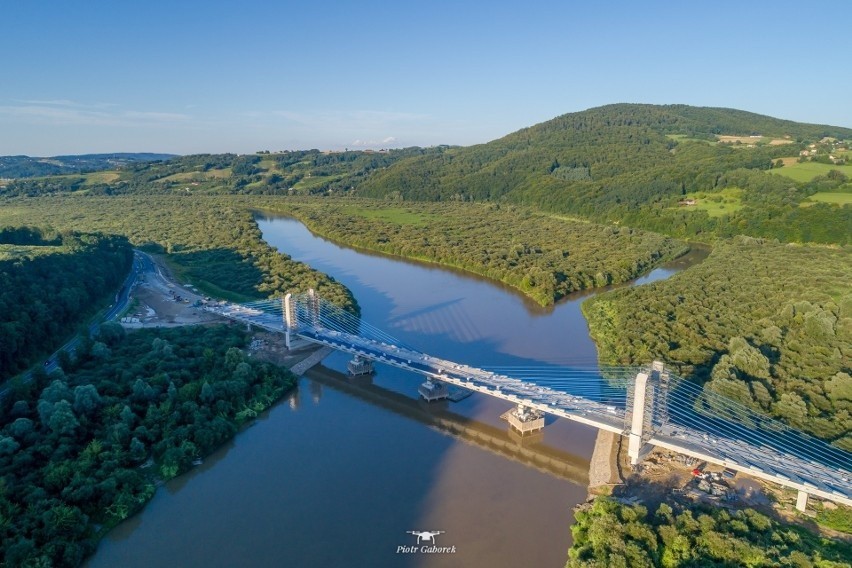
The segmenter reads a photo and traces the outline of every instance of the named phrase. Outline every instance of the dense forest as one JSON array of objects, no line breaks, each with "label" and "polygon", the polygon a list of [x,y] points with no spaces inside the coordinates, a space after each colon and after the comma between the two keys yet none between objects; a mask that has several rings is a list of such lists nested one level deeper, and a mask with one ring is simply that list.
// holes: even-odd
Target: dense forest
[{"label": "dense forest", "polygon": [[212,296],[242,301],[280,295],[292,290],[317,289],[326,298],[352,310],[357,310],[357,305],[348,290],[327,276],[278,252],[263,241],[258,228],[247,208],[228,199],[203,198],[196,196],[103,197],[93,196],[55,196],[36,199],[9,200],[0,210],[0,225],[28,222],[61,230],[79,229],[126,235],[132,244],[149,252],[165,254],[178,276],[192,283]]},{"label": "dense forest", "polygon": [[728,242],[718,244],[706,261],[666,280],[638,287],[615,290],[588,300],[583,306],[602,361],[609,363],[638,363],[660,358],[714,390],[852,451],[852,250],[782,244],[740,236]]},{"label": "dense forest", "polygon": [[249,359],[243,351],[249,336],[234,327],[221,326],[138,331],[127,336],[118,324],[104,324],[98,337],[83,343],[72,362],[49,376],[39,369],[28,383],[16,382],[0,416],[0,556],[2,566],[78,566],[95,548],[97,541],[105,532],[141,508],[154,494],[156,484],[186,471],[196,459],[205,456],[235,434],[240,425],[257,416],[295,384],[295,378],[283,368]]},{"label": "dense forest", "polygon": [[130,270],[132,251],[126,238],[66,231],[59,233],[47,233],[38,228],[24,227],[0,227],[0,380],[4,380],[30,366],[35,358],[51,352],[65,341],[85,315],[93,313],[95,306],[115,294]]},{"label": "dense forest", "polygon": [[782,524],[751,509],[732,511],[717,507],[701,507],[685,509],[676,504],[662,503],[652,515],[644,506],[624,504],[599,496],[589,508],[577,512],[572,530],[574,541],[566,568],[644,568],[688,566],[740,566],[753,568],[800,567],[838,568],[852,566],[852,544],[818,537],[800,528]]},{"label": "dense forest", "polygon": [[289,200],[252,201],[265,208],[296,216],[316,233],[348,244],[399,256],[414,258],[456,267],[503,282],[523,292],[545,306],[575,291],[625,282],[636,277],[662,261],[672,258],[688,250],[684,244],[651,232],[555,218],[514,206],[466,204],[410,204],[405,207],[392,207],[367,200],[325,200],[321,201]]}]

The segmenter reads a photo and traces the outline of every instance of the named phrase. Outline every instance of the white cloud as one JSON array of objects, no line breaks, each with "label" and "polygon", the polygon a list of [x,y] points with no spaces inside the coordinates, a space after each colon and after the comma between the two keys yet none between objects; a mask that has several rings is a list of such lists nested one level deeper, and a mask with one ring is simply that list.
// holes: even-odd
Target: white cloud
[{"label": "white cloud", "polygon": [[397,139],[393,136],[389,136],[381,140],[367,140],[357,139],[352,142],[352,146],[359,147],[388,147],[392,146],[396,143]]}]

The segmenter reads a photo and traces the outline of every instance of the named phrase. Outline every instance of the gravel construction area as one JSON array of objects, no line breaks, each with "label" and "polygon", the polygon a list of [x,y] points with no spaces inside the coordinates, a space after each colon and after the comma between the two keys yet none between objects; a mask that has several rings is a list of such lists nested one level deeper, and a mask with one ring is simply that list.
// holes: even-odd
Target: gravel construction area
[{"label": "gravel construction area", "polygon": [[168,273],[158,262],[154,271],[146,271],[131,293],[131,299],[135,301],[132,308],[121,321],[122,325],[129,329],[178,326],[227,321],[201,309],[204,298],[202,294],[187,287],[176,284],[167,277]]},{"label": "gravel construction area", "polygon": [[615,460],[617,459],[617,441],[616,434],[603,430],[599,430],[597,436],[593,453],[590,461],[589,472],[589,489],[593,490],[598,487],[611,485],[617,481],[617,476]]}]

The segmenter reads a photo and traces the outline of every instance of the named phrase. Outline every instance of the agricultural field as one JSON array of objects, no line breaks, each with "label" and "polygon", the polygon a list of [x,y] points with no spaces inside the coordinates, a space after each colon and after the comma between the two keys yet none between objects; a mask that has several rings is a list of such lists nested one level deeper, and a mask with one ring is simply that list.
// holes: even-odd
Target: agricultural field
[{"label": "agricultural field", "polygon": [[426,224],[436,216],[425,212],[417,212],[412,210],[400,208],[374,209],[354,206],[344,208],[345,212],[348,214],[395,224],[402,225],[422,226]]},{"label": "agricultural field", "polygon": [[761,136],[741,136],[717,135],[718,143],[727,144],[752,145],[765,145],[767,144],[772,146],[792,144],[793,140],[785,138],[773,138]]},{"label": "agricultural field", "polygon": [[120,179],[121,175],[118,171],[108,170],[104,171],[92,172],[83,175],[86,179],[84,185],[88,186],[96,184],[107,184],[112,183]]},{"label": "agricultural field", "polygon": [[66,251],[60,246],[52,246],[40,245],[36,246],[26,245],[0,244],[0,261],[13,260],[25,258],[34,258],[39,256],[43,256],[51,254],[57,254]]},{"label": "agricultural field", "polygon": [[825,203],[829,203],[841,205],[852,205],[852,191],[848,192],[820,192],[810,196],[806,201],[802,202],[801,206],[809,206],[818,202]]},{"label": "agricultural field", "polygon": [[337,181],[347,176],[344,175],[335,175],[325,176],[317,175],[315,176],[309,176],[303,178],[293,186],[295,190],[308,190],[319,187],[329,182]]},{"label": "agricultural field", "polygon": [[697,138],[689,137],[689,135],[683,134],[667,134],[666,137],[672,140],[679,142],[702,142],[710,145],[714,145],[718,144],[718,141],[713,141],[713,140]]},{"label": "agricultural field", "polygon": [[741,200],[742,194],[742,189],[738,188],[730,187],[718,192],[695,192],[685,195],[682,199],[683,201],[693,199],[696,201],[695,205],[674,207],[673,209],[681,209],[695,211],[706,211],[711,218],[724,216],[739,210],[743,207]]},{"label": "agricultural field", "polygon": [[170,175],[159,179],[158,181],[168,182],[169,181],[174,181],[179,182],[208,180],[227,179],[231,177],[231,168],[223,168],[221,169],[213,169],[205,171],[182,172]]},{"label": "agricultural field", "polygon": [[108,184],[119,180],[121,176],[120,172],[113,170],[100,171],[85,173],[73,173],[54,176],[38,177],[29,178],[33,182],[43,181],[48,182],[52,181],[61,182],[66,182],[70,185],[82,181],[81,187],[86,187],[101,184]]},{"label": "agricultural field", "polygon": [[852,166],[848,165],[840,165],[826,164],[815,162],[796,162],[789,165],[785,163],[785,167],[769,170],[771,173],[784,176],[799,182],[808,182],[820,175],[826,175],[829,171],[834,170],[839,171],[852,178]]}]

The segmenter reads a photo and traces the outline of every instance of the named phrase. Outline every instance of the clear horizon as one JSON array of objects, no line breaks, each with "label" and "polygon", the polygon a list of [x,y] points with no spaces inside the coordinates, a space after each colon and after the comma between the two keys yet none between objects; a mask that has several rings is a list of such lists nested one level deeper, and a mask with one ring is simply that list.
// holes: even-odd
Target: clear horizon
[{"label": "clear horizon", "polygon": [[568,6],[563,2],[491,3],[485,8],[472,3],[432,2],[428,7],[395,3],[307,5],[285,2],[269,6],[262,2],[146,3],[143,9],[98,0],[77,6],[60,2],[50,8],[25,2],[5,7],[0,49],[4,55],[5,73],[0,89],[0,155],[52,155],[125,152],[200,153],[273,151],[316,148],[332,150],[483,143],[563,114],[618,102],[728,107],[796,121],[852,127],[852,111],[844,94],[852,91],[852,75],[844,72],[843,42],[852,13],[851,4],[802,5],[791,2],[714,2],[705,6],[663,2]]}]

